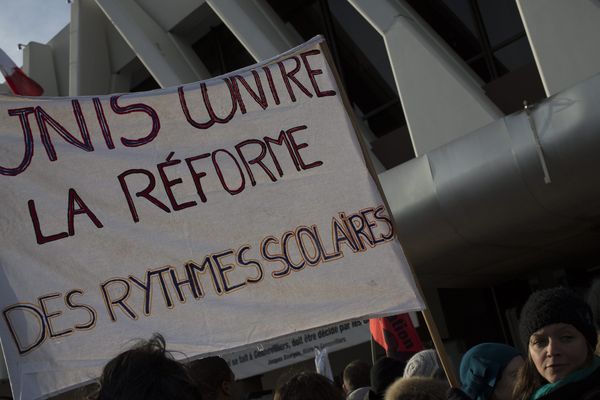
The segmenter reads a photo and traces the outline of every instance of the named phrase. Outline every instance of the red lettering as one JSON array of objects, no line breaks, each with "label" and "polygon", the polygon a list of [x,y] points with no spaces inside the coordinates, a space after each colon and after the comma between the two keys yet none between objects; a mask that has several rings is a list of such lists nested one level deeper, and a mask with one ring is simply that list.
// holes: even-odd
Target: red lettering
[{"label": "red lettering", "polygon": [[[232,195],[238,194],[244,190],[245,186],[245,178],[242,170],[236,158],[228,151],[224,149],[217,149],[211,154],[212,161],[220,181],[224,189]],[[217,154],[220,152],[227,154],[234,162],[236,166],[240,176],[241,180],[239,187],[236,189],[232,189],[228,186],[226,182],[221,168],[217,160]]]},{"label": "red lettering", "polygon": [[14,168],[9,168],[0,166],[0,174],[8,176],[15,176],[26,170],[32,159],[34,151],[33,137],[28,117],[31,114],[35,112],[35,109],[31,107],[15,109],[8,109],[8,114],[11,116],[18,116],[23,134],[25,148],[24,155],[19,165]]},{"label": "red lettering", "polygon": [[[291,100],[295,103],[296,99],[294,92],[290,83],[290,81],[294,82],[296,86],[310,98],[313,96],[310,92],[295,76],[300,70],[301,64],[297,57],[294,56],[282,61],[277,62],[284,82]],[[293,60],[295,62],[295,66],[292,70],[288,72],[285,67],[284,62],[289,60]]]},{"label": "red lettering", "polygon": [[67,237],[70,235],[66,232],[62,232],[46,236],[42,234],[38,217],[36,209],[34,200],[28,200],[28,206],[30,215],[34,228],[37,243],[40,245],[53,241],[59,240]]},{"label": "red lettering", "polygon": [[155,139],[159,132],[160,128],[160,122],[157,112],[151,107],[142,103],[137,103],[125,106],[119,106],[118,101],[122,95],[115,95],[110,98],[110,104],[113,111],[117,114],[121,115],[139,112],[146,114],[152,119],[152,127],[149,133],[144,137],[137,139],[133,139],[121,138],[122,144],[128,147],[136,147],[144,145]]},{"label": "red lettering", "polygon": [[[255,139],[250,139],[239,143],[235,146],[237,153],[241,159],[244,166],[250,178],[251,183],[252,187],[256,185],[256,181],[252,172],[250,165],[258,164],[274,183],[277,179],[276,178],[266,165],[262,162],[267,152],[267,147],[262,141]],[[247,160],[242,152],[243,147],[253,144],[260,146],[261,151],[259,155],[252,159]]]},{"label": "red lettering", "polygon": [[152,173],[143,169],[130,169],[120,174],[118,178],[120,185],[125,196],[134,222],[139,222],[139,217],[134,203],[125,179],[128,176],[134,174],[141,174],[146,176],[149,181],[148,186],[144,189],[136,193],[136,197],[143,197],[162,210],[167,213],[171,212],[167,206],[149,193],[155,188],[156,181]]},{"label": "red lettering", "polygon": [[295,154],[300,166],[304,170],[314,168],[323,165],[323,161],[317,161],[307,164],[303,160],[299,152],[300,149],[308,147],[308,143],[296,143],[293,135],[297,132],[303,130],[307,129],[307,125],[303,125],[295,127],[286,130],[286,134],[294,150]]},{"label": "red lettering", "polygon": [[[74,216],[80,214],[86,214],[90,218],[97,228],[101,228],[104,226],[102,224],[77,193],[73,188],[69,189],[68,204],[68,230],[69,236],[73,236],[75,234],[74,225]],[[75,203],[77,203],[78,207],[79,208],[75,208]]]},{"label": "red lettering", "polygon": [[234,90],[235,90],[240,108],[241,113],[244,114],[246,113],[246,109],[241,95],[237,83],[239,81],[242,85],[259,106],[264,110],[268,107],[268,104],[265,93],[262,86],[262,83],[258,74],[256,71],[252,70],[251,72],[254,78],[257,88],[258,94],[253,90],[243,76],[236,75],[231,78]]},{"label": "red lettering", "polygon": [[323,71],[320,69],[312,69],[308,60],[308,56],[317,55],[321,53],[319,50],[315,49],[300,54],[304,65],[312,85],[317,97],[321,97],[332,96],[336,95],[336,91],[332,90],[321,91],[316,81],[315,76],[323,74]]},{"label": "red lettering", "polygon": [[68,131],[57,121],[53,118],[44,110],[39,105],[35,109],[35,114],[42,141],[49,159],[54,162],[58,159],[48,131],[48,124],[67,142],[83,150],[90,152],[94,150],[80,105],[78,100],[72,100],[72,106],[74,115],[78,125],[82,140],[79,140]]}]

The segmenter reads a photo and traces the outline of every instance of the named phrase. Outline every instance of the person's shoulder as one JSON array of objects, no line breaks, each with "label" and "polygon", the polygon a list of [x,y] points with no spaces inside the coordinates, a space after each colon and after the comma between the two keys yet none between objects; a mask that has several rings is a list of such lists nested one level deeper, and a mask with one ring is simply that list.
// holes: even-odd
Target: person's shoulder
[{"label": "person's shoulder", "polygon": [[581,400],[600,400],[600,365],[588,376],[580,381],[567,384],[559,388],[538,399],[540,400],[562,400],[566,399]]},{"label": "person's shoulder", "polygon": [[[598,362],[599,358],[596,356],[597,363],[598,365],[594,371],[586,378],[581,382],[583,391],[586,396],[582,398],[587,399],[600,400],[600,363]],[[593,398],[588,396],[593,395]]]},{"label": "person's shoulder", "polygon": [[585,380],[587,384],[583,394],[582,392],[582,400],[600,400],[600,366],[598,366],[594,372],[587,378]]},{"label": "person's shoulder", "polygon": [[459,388],[450,388],[447,392],[447,399],[450,400],[471,400],[471,398]]}]

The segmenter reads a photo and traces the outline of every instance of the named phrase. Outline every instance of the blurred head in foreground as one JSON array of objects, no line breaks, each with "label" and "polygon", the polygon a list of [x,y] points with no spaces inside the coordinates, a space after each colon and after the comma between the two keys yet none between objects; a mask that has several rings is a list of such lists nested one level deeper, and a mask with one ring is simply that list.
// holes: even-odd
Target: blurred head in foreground
[{"label": "blurred head in foreground", "polygon": [[344,400],[344,393],[337,387],[330,380],[323,376],[313,372],[302,372],[297,374],[278,386],[274,396],[274,400]]},{"label": "blurred head in foreground", "polygon": [[230,400],[234,398],[235,376],[225,360],[218,356],[212,356],[192,361],[188,365],[192,378],[198,387],[203,396],[203,400]]},{"label": "blurred head in foreground", "polygon": [[165,340],[160,334],[156,334],[149,340],[140,342],[132,348],[120,354],[107,363],[103,370],[100,380],[100,388],[97,398],[99,400],[199,400],[201,397],[185,366],[174,359],[165,347]]}]

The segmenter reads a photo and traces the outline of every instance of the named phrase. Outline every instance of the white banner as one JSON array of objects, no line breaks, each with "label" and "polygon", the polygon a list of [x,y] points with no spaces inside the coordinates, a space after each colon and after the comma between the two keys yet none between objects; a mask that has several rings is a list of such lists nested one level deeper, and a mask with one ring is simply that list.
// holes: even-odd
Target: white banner
[{"label": "white banner", "polygon": [[151,92],[79,98],[0,98],[1,250],[0,261],[0,334],[15,398],[35,400],[96,378],[104,364],[139,338],[147,338],[154,332],[163,333],[170,348],[188,357],[230,349],[345,320],[417,310],[422,307],[383,202],[367,170],[337,83],[317,39],[271,60],[206,81]]},{"label": "white banner", "polygon": [[249,346],[235,352],[222,355],[234,373],[237,379],[242,379],[284,367],[306,360],[315,358],[314,349],[323,349],[328,348],[329,354],[370,340],[369,320],[353,320],[334,324],[308,331],[296,333],[270,341]]}]

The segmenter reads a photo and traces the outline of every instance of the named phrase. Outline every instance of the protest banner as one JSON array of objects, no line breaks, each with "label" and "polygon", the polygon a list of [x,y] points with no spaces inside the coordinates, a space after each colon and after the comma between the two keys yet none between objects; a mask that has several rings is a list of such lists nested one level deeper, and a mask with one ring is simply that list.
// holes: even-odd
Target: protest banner
[{"label": "protest banner", "polygon": [[270,60],[210,80],[150,92],[69,98],[36,98],[0,97],[0,168],[2,211],[2,250],[0,254],[0,335],[15,399],[37,399],[69,389],[95,378],[105,363],[139,339],[160,331],[178,357],[191,357],[223,351],[351,319],[396,314],[423,308],[401,247],[394,236],[393,224],[373,179],[369,173],[334,75],[324,56],[320,37]]}]

